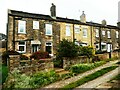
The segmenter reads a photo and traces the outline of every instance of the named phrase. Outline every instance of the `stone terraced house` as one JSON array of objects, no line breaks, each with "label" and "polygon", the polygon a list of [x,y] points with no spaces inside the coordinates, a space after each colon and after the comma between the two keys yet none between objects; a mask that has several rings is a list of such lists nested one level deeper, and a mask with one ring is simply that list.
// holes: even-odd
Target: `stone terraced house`
[{"label": "stone terraced house", "polygon": [[117,26],[107,25],[105,20],[102,21],[102,24],[100,24],[92,22],[86,22],[86,16],[83,11],[81,17],[80,15],[80,20],[70,19],[68,18],[56,17],[56,7],[53,3],[50,9],[51,13],[51,15],[47,15],[31,13],[20,11],[12,10],[8,10],[8,15],[7,34],[7,49],[10,50],[14,50],[19,52],[20,53],[30,54],[39,50],[46,51],[52,56],[56,54],[57,46],[60,42],[63,39],[67,39],[71,41],[76,41],[74,42],[78,45],[85,46],[93,46],[96,50],[100,50],[104,51],[105,50],[109,52],[111,50],[115,50],[119,48],[120,46],[120,30]]}]

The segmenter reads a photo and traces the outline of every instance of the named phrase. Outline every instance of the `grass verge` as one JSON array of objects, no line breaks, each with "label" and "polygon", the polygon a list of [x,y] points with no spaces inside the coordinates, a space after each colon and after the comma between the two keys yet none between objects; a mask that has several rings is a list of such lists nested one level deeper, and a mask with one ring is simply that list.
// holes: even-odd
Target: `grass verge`
[{"label": "grass verge", "polygon": [[60,89],[61,90],[62,90],[65,89],[63,90],[72,89],[85,83],[92,80],[97,78],[98,77],[99,77],[112,70],[113,70],[119,66],[109,66],[111,67],[104,68],[100,70],[98,70],[98,71],[94,73],[84,77],[75,82],[69,84]]}]

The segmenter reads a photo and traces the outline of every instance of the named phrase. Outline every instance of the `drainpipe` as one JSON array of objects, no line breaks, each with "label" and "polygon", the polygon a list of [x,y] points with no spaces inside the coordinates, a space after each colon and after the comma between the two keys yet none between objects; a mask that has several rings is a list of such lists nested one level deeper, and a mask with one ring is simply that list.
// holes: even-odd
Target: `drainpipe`
[{"label": "drainpipe", "polygon": [[74,27],[74,23],[73,25],[73,42],[75,42],[75,34]]},{"label": "drainpipe", "polygon": [[101,35],[102,37],[101,33],[102,35],[101,30],[102,32],[101,28],[103,27],[99,27],[99,37],[100,35],[99,40],[99,48],[100,46],[99,50],[102,51],[101,48],[101,42],[102,38]]},{"label": "drainpipe", "polygon": [[93,43],[92,42],[92,35],[93,37],[92,30],[92,26],[90,26],[91,38],[91,47]]},{"label": "drainpipe", "polygon": [[15,17],[13,15],[13,49],[15,52]]}]

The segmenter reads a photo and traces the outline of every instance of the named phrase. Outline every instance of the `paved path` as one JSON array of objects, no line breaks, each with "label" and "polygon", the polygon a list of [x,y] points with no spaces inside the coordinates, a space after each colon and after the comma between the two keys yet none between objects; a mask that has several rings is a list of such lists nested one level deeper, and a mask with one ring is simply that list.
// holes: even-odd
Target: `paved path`
[{"label": "paved path", "polygon": [[113,64],[118,62],[118,60],[114,60],[116,61],[111,61],[103,65],[92,70],[86,72],[78,75],[65,80],[58,81],[47,86],[43,87],[44,88],[61,88],[66,85],[72,82],[74,82],[83,77],[93,73],[103,68],[105,68],[113,65]]},{"label": "paved path", "polygon": [[[114,70],[111,71],[107,73],[102,76],[98,77],[98,78],[88,82],[82,85],[77,87],[78,88],[91,88],[91,89],[95,88],[99,85],[108,81],[109,81],[114,77],[119,74],[120,74],[120,72],[117,71],[120,70],[120,66]],[[98,88],[100,88],[99,86]]]}]

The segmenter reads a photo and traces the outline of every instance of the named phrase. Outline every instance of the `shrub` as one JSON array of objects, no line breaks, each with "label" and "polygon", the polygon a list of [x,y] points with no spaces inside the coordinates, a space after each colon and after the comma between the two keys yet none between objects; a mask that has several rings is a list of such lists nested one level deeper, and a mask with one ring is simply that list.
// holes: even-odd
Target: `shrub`
[{"label": "shrub", "polygon": [[86,71],[90,70],[101,65],[105,63],[105,61],[100,61],[98,62],[86,64],[77,64],[70,67],[70,71],[73,73],[77,73],[76,74],[85,72]]},{"label": "shrub", "polygon": [[79,49],[79,55],[82,56],[87,56],[90,60],[91,56],[92,58],[94,54],[94,51],[93,47],[87,46],[80,46]]},{"label": "shrub", "polygon": [[29,58],[25,55],[21,54],[20,56],[20,60],[28,60]]},{"label": "shrub", "polygon": [[49,58],[49,53],[48,52],[38,51],[34,53],[29,57],[31,58],[38,59],[42,59]]},{"label": "shrub", "polygon": [[67,40],[63,39],[58,46],[58,48],[57,53],[58,51],[57,55],[60,57],[74,57],[78,56],[78,46],[74,44],[76,43],[72,42],[71,42]]}]

